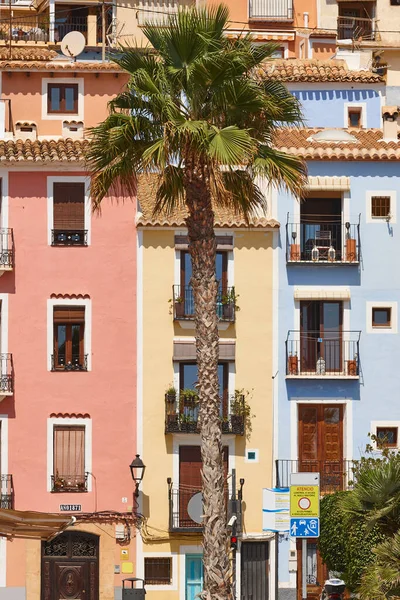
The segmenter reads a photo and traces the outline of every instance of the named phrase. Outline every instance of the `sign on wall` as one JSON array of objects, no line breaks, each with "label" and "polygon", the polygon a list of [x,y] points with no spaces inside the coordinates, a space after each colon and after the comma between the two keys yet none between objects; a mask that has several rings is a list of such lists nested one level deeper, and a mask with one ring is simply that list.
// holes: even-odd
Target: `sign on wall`
[{"label": "sign on wall", "polygon": [[285,533],[289,532],[290,523],[289,522],[289,488],[265,488],[263,491],[263,517],[263,531],[268,531]]},{"label": "sign on wall", "polygon": [[59,507],[60,512],[80,512],[82,509],[82,505],[80,504],[60,504]]}]

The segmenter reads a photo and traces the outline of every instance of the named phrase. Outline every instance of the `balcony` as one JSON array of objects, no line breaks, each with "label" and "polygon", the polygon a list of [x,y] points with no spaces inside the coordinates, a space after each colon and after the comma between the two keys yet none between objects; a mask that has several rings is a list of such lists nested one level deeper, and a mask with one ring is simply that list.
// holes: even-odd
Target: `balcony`
[{"label": "balcony", "polygon": [[49,41],[49,18],[44,14],[36,14],[32,16],[20,17],[11,17],[11,28],[10,25],[9,19],[2,20],[0,23],[0,40],[15,42],[43,42],[45,43]]},{"label": "balcony", "polygon": [[12,475],[8,474],[2,474],[0,477],[0,509],[13,509],[14,505],[14,495],[13,482]]},{"label": "balcony", "polygon": [[[195,310],[193,289],[189,286],[185,286],[173,285],[173,312],[174,320],[185,321],[194,319]],[[229,323],[235,321],[235,313],[237,309],[236,302],[235,287],[226,288],[226,291],[218,290],[217,301],[217,314],[219,321]]]},{"label": "balcony", "polygon": [[368,41],[372,41],[376,39],[376,19],[345,16],[339,16],[337,20],[337,36],[338,40],[353,40],[357,42]]},{"label": "balcony", "polygon": [[328,379],[332,378],[359,379],[360,364],[359,357],[359,343],[361,331],[324,332],[308,330],[310,331],[289,331],[286,341],[286,378],[307,378]]},{"label": "balcony", "polygon": [[360,225],[347,222],[343,225],[339,222],[289,222],[289,215],[286,227],[286,260],[288,264],[316,264],[335,265],[339,264],[354,265],[360,264]]},{"label": "balcony", "polygon": [[293,21],[294,16],[293,4],[293,0],[249,0],[249,19],[252,20],[277,21]]},{"label": "balcony", "polygon": [[[169,531],[173,533],[202,533],[201,519],[202,495],[200,488],[191,488],[187,486],[180,486],[172,483],[172,479],[168,478],[169,522]],[[234,513],[237,517],[236,525],[238,534],[242,529],[242,493],[240,488],[236,499],[229,499],[230,493],[227,486],[226,491],[227,522]],[[197,523],[190,518],[189,513],[193,516],[197,513],[200,517]]]},{"label": "balcony", "polygon": [[316,472],[320,473],[320,488],[321,494],[327,494],[350,489],[353,483],[353,461],[343,459],[336,461],[312,460],[275,460],[276,476],[276,486],[279,488],[285,488],[290,486],[290,475],[293,473],[306,472]]},{"label": "balcony", "polygon": [[[197,394],[190,390],[186,395],[184,391],[179,395],[169,394],[165,394],[165,433],[199,433],[199,403]],[[221,397],[221,429],[223,434],[244,435],[245,431],[245,416],[246,408],[244,395],[240,394],[236,394],[229,396]]]},{"label": "balcony", "polygon": [[0,229],[0,276],[4,274],[5,272],[12,271],[14,266],[14,250],[13,229]]},{"label": "balcony", "polygon": [[188,7],[194,4],[193,0],[139,0],[138,4],[139,10],[137,14],[138,26],[144,26],[147,22],[151,22],[154,25],[163,26],[167,26],[169,15],[173,15],[177,13],[180,7]]},{"label": "balcony", "polygon": [[5,397],[12,396],[14,392],[14,371],[13,367],[12,354],[0,354],[0,401],[4,399]]},{"label": "balcony", "polygon": [[55,493],[80,493],[87,492],[88,473],[86,473],[81,477],[76,475],[61,475],[59,473],[51,476],[51,491]]},{"label": "balcony", "polygon": [[87,246],[87,230],[68,230],[70,229],[61,230],[52,230],[52,246]]},{"label": "balcony", "polygon": [[88,355],[84,355],[83,359],[78,355],[72,355],[72,361],[66,361],[65,357],[59,355],[57,360],[54,354],[51,357],[51,371],[56,372],[87,372],[87,363]]}]

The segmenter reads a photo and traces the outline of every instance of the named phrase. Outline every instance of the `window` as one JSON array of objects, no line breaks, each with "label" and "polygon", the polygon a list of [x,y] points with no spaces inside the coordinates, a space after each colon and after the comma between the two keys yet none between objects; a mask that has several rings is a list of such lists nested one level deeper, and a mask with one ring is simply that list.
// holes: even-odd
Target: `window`
[{"label": "window", "polygon": [[170,585],[172,582],[172,558],[155,557],[153,558],[144,558],[145,585]]},{"label": "window", "polygon": [[53,371],[87,371],[87,361],[84,352],[85,307],[75,306],[55,306],[53,310],[54,340],[54,348],[52,368]]},{"label": "window", "polygon": [[372,307],[372,327],[391,327],[391,307]]},{"label": "window", "polygon": [[82,182],[54,182],[53,187],[53,219],[52,242],[52,246],[80,246],[87,245],[87,232],[85,229],[85,184]]},{"label": "window", "polygon": [[349,108],[348,111],[348,126],[350,127],[361,128],[362,126],[362,109],[360,108]]},{"label": "window", "polygon": [[390,448],[397,448],[398,436],[398,427],[376,427],[376,436],[380,442],[382,446]]},{"label": "window", "polygon": [[78,114],[78,84],[76,83],[67,84],[63,83],[49,83],[47,87],[47,112],[50,114],[60,113],[61,114]]},{"label": "window", "polygon": [[55,425],[53,431],[53,459],[52,492],[82,492],[87,491],[85,468],[85,426],[73,426]]},{"label": "window", "polygon": [[[180,382],[180,390],[187,389],[191,389],[195,390],[198,378],[197,365],[196,363],[188,362],[181,362],[179,366],[180,370],[179,372]],[[218,374],[220,393],[220,397],[227,397],[228,391],[228,362],[218,364]]]},{"label": "window", "polygon": [[373,218],[386,218],[390,215],[391,203],[391,196],[371,196],[371,214]]}]

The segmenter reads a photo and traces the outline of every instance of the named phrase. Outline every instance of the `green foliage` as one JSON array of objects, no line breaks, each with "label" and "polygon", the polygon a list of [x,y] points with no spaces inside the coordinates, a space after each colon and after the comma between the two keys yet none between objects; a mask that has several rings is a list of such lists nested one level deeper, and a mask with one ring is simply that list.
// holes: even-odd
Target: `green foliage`
[{"label": "green foliage", "polygon": [[340,503],[345,492],[339,492],[334,494],[324,496],[321,501],[320,506],[320,537],[318,541],[319,549],[322,557],[330,570],[340,573],[343,573],[346,567],[346,531],[345,531],[343,514],[340,507]]},{"label": "green foliage", "polygon": [[359,597],[363,600],[385,600],[388,598],[398,598],[400,595],[400,533],[396,533],[395,535],[377,546],[374,550],[374,563],[363,575],[359,591]]},{"label": "green foliage", "polygon": [[249,403],[249,399],[251,396],[251,392],[247,390],[241,389],[236,389],[233,400],[231,403],[231,407],[232,415],[240,416],[244,416],[244,421],[246,436],[247,441],[251,438],[252,428],[252,420],[255,416],[251,411],[251,407]]}]

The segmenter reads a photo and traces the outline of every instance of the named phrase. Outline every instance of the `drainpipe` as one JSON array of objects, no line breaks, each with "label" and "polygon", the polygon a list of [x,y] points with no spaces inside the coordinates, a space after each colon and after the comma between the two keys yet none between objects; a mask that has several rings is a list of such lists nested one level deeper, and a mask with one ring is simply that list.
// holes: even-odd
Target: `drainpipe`
[{"label": "drainpipe", "polygon": [[303,15],[304,28],[306,28],[306,30],[309,26],[309,14],[308,12],[304,12]]}]

